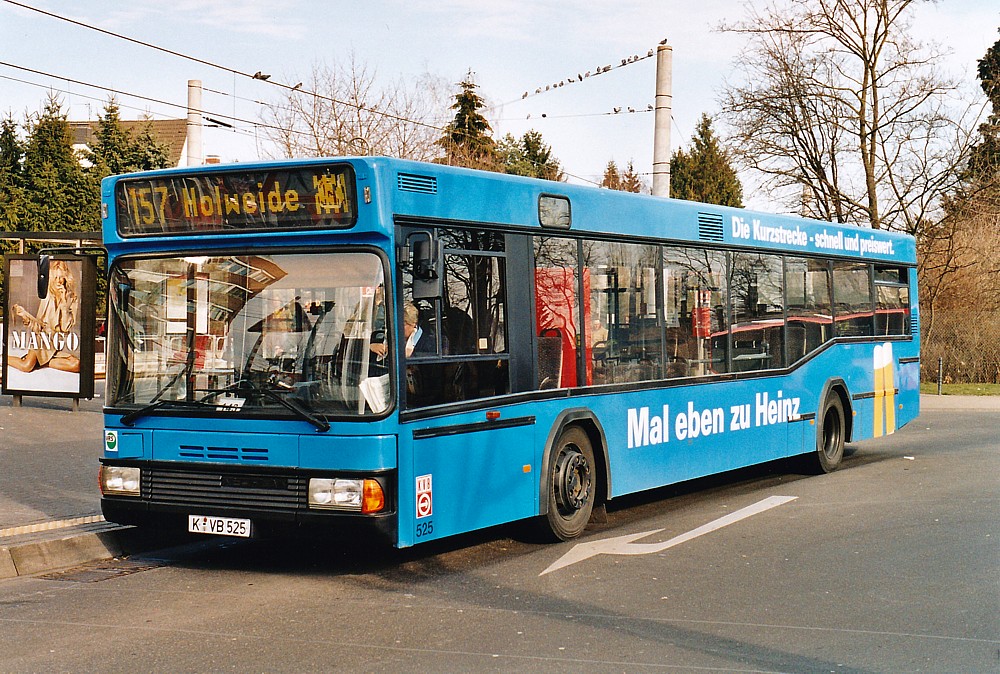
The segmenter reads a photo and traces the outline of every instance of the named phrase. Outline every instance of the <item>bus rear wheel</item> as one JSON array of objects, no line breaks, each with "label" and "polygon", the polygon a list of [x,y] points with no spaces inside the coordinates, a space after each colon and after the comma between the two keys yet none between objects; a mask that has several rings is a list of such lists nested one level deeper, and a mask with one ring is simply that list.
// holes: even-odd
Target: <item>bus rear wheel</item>
[{"label": "bus rear wheel", "polygon": [[596,498],[595,463],[593,450],[589,436],[580,427],[572,426],[562,431],[557,440],[546,478],[548,507],[540,522],[543,533],[550,540],[567,541],[576,538],[583,532],[590,519]]},{"label": "bus rear wheel", "polygon": [[846,431],[845,411],[840,396],[832,391],[825,400],[821,413],[818,417],[816,449],[812,456],[812,467],[816,473],[828,473],[837,469],[843,460]]}]

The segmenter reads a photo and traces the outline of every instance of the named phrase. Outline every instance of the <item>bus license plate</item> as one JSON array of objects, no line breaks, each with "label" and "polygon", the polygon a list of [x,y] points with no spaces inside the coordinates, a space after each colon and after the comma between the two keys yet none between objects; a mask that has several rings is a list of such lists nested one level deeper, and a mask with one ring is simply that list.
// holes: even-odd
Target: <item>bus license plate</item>
[{"label": "bus license plate", "polygon": [[241,537],[250,537],[251,525],[251,519],[241,519],[192,515],[188,515],[188,532]]}]

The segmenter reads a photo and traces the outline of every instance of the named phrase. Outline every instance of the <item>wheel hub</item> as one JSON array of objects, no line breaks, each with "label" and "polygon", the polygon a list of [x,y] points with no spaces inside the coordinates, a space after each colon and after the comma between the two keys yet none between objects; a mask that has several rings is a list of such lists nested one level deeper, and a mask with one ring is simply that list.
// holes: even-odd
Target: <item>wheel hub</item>
[{"label": "wheel hub", "polygon": [[557,462],[555,474],[555,491],[556,501],[560,511],[565,513],[577,511],[583,508],[589,499],[591,486],[590,467],[584,455],[573,448],[562,453]]}]

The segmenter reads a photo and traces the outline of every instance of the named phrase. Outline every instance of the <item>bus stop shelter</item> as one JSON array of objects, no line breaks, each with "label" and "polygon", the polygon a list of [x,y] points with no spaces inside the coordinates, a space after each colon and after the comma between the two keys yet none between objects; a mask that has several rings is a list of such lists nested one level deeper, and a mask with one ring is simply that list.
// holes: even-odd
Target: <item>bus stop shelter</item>
[{"label": "bus stop shelter", "polygon": [[[0,232],[0,240],[6,244],[14,242],[15,246],[4,245],[9,254],[25,255],[28,251],[28,244],[41,244],[30,247],[45,249],[50,253],[56,253],[60,249],[65,249],[67,253],[84,249],[92,250],[102,246],[101,232],[59,232],[13,231],[11,232]],[[104,350],[103,337],[95,340],[93,353],[103,364]],[[19,407],[21,403],[21,395],[14,394],[13,399],[14,406]],[[89,306],[80,307],[85,311],[97,312],[92,301]],[[73,397],[73,410],[78,409],[79,399]],[[0,335],[4,335],[3,321],[0,321]],[[87,368],[88,373],[95,371],[93,364]],[[3,366],[0,370],[0,376],[7,369]],[[5,293],[10,291],[5,282]],[[4,320],[10,320],[9,316],[4,316]],[[98,346],[97,341],[101,342]]]}]

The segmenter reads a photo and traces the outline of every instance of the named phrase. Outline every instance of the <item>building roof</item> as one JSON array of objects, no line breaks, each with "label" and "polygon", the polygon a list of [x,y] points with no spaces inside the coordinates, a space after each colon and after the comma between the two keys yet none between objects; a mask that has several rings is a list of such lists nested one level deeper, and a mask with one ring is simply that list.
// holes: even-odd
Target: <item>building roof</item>
[{"label": "building roof", "polygon": [[[120,120],[119,124],[125,129],[134,134],[140,133],[148,124],[151,129],[153,137],[159,142],[167,146],[169,160],[172,166],[179,166],[186,138],[187,119],[167,119],[165,120]],[[95,136],[99,121],[82,121],[78,122],[70,121],[69,124],[73,134],[74,144],[90,146]]]}]

